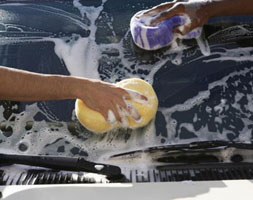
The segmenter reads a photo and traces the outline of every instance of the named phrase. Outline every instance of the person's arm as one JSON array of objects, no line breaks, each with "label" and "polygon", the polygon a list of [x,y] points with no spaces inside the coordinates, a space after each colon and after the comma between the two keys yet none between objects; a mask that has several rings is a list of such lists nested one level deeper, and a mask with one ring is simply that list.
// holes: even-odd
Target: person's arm
[{"label": "person's arm", "polygon": [[176,0],[171,2],[161,4],[146,11],[143,15],[152,16],[155,18],[151,21],[151,25],[156,25],[169,18],[176,15],[188,15],[191,21],[190,23],[185,26],[183,30],[175,28],[175,32],[178,32],[184,35],[185,34],[193,30],[194,28],[201,27],[207,22],[210,17],[221,16],[244,15],[249,15],[253,14],[253,0],[190,0],[186,1]]},{"label": "person's arm", "polygon": [[117,120],[122,121],[117,109],[117,105],[129,112],[132,117],[137,120],[140,117],[133,107],[127,107],[127,106],[123,98],[127,99],[131,99],[131,96],[128,91],[110,84],[100,81],[85,78],[57,75],[47,75],[9,68],[0,66],[0,100],[27,101],[38,101],[49,100],[72,99],[82,99],[87,106],[99,112],[107,119],[108,117],[108,110],[112,110]]}]

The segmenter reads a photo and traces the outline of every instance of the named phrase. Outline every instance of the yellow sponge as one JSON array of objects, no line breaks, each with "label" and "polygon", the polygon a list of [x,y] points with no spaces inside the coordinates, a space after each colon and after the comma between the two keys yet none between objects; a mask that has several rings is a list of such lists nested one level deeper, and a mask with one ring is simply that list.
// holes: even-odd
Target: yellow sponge
[{"label": "yellow sponge", "polygon": [[[135,78],[129,78],[131,79],[126,79],[115,84],[118,85],[117,86],[135,91],[147,97],[148,99],[147,103],[143,103],[137,102],[133,100],[128,100],[135,108],[138,111],[142,118],[140,121],[136,121],[129,117],[128,118],[128,127],[133,129],[137,128],[142,127],[148,124],[155,115],[157,111],[158,106],[158,102],[157,97],[151,85],[145,81],[141,79]],[[103,133],[116,128],[122,127],[122,123],[118,122],[112,124],[108,123],[104,117],[98,112],[87,107],[83,101],[79,99],[76,100],[75,109],[76,115],[80,122],[89,130],[96,133]]]}]

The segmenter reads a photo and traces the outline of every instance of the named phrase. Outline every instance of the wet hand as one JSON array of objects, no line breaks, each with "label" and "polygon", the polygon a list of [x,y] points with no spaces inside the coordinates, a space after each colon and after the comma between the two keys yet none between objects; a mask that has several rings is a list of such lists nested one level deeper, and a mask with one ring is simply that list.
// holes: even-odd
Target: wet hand
[{"label": "wet hand", "polygon": [[126,116],[130,116],[136,121],[140,120],[141,117],[137,111],[132,104],[130,104],[128,100],[132,99],[138,101],[147,101],[147,97],[144,96],[136,92],[118,87],[112,84],[107,83],[100,81],[91,81],[88,83],[88,87],[86,87],[86,91],[82,91],[82,93],[79,97],[88,107],[102,114],[103,116],[108,122],[113,123],[113,120],[109,119],[110,111],[113,113],[117,121],[122,122],[126,120]]},{"label": "wet hand", "polygon": [[153,18],[150,25],[154,26],[171,17],[176,16],[182,15],[186,15],[190,18],[190,22],[181,27],[175,27],[174,32],[184,35],[190,32],[194,29],[200,27],[202,27],[208,20],[211,15],[211,13],[209,7],[209,3],[211,2],[204,0],[194,0],[182,1],[176,0],[178,1],[174,1],[166,3],[161,4],[146,11],[138,17],[143,17],[148,16]]}]

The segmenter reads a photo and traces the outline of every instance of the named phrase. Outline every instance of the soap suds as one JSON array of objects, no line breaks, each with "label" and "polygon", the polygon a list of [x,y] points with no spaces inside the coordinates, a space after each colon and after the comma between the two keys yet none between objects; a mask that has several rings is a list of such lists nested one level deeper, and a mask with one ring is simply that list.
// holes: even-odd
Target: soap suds
[{"label": "soap suds", "polygon": [[116,118],[113,112],[111,111],[113,110],[108,110],[108,121],[111,125],[112,124],[116,123]]}]

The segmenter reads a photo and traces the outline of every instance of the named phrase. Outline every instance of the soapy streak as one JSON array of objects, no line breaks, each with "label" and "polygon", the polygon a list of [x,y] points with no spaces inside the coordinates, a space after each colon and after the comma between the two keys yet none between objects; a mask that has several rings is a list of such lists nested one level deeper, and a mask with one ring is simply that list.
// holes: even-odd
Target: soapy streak
[{"label": "soapy streak", "polygon": [[115,116],[113,112],[111,111],[113,110],[108,110],[108,120],[107,120],[109,124],[115,124],[117,121]]},{"label": "soapy streak", "polygon": [[231,49],[224,49],[223,48],[224,52],[213,52],[212,55],[218,56],[220,57],[208,59],[203,60],[203,62],[210,63],[208,62],[221,61],[229,61],[227,60],[239,62],[244,61],[253,61],[253,47],[239,47],[241,48]]},{"label": "soapy streak", "polygon": [[[182,104],[176,105],[170,108],[159,108],[159,109],[163,114],[165,118],[167,125],[166,124],[167,129],[170,134],[167,140],[167,144],[172,144],[180,142],[179,138],[175,137],[176,131],[175,126],[176,128],[176,125],[173,121],[172,117],[170,116],[175,112],[186,111],[192,109],[194,106],[202,104],[204,100],[209,98],[210,96],[210,91],[215,87],[220,86],[224,86],[228,80],[229,78],[240,75],[240,76],[244,76],[248,73],[252,71],[252,69],[246,69],[239,72],[234,72],[225,77],[218,81],[209,84],[208,89],[205,91],[201,92],[193,98],[186,101]],[[206,126],[197,131],[193,128],[192,124],[186,123],[182,123],[179,128],[185,127],[188,131],[193,132],[198,136],[198,141],[202,141],[206,140],[206,138],[210,137],[209,131]],[[249,132],[246,130],[248,126],[246,124],[250,124],[251,120],[244,119],[243,122],[244,120],[245,125],[243,130],[241,132],[239,139],[241,139],[241,142],[250,141],[251,138],[247,137],[245,133]],[[212,132],[212,137],[219,140],[227,140],[227,133],[228,133],[225,129],[222,133],[217,133],[217,134]],[[226,105],[226,101],[222,101],[219,108],[218,107],[217,105],[215,109],[223,109]],[[184,142],[186,143],[191,142],[197,140],[193,138],[194,139],[185,139]],[[240,110],[240,106],[235,107]],[[181,142],[182,144],[182,140],[181,138]],[[230,133],[231,131],[228,132]]]},{"label": "soapy streak", "polygon": [[44,13],[57,15],[66,19],[86,30],[88,29],[88,26],[85,24],[81,22],[80,17],[79,17],[74,14],[67,12],[66,12],[61,9],[60,9],[53,7],[42,5],[38,5],[30,3],[5,3],[0,5],[0,9],[1,7],[10,6],[23,6],[31,9],[32,10],[36,10],[39,12],[44,12]]},{"label": "soapy streak", "polygon": [[221,61],[231,61],[240,62],[249,61],[253,61],[253,47],[243,47],[232,49],[228,49],[221,47],[216,47],[218,48],[213,48],[213,51],[211,52],[209,57],[217,56],[214,58],[206,58],[205,56],[201,56],[195,59],[188,61],[189,64],[198,60],[203,60],[204,63],[214,62]]}]

